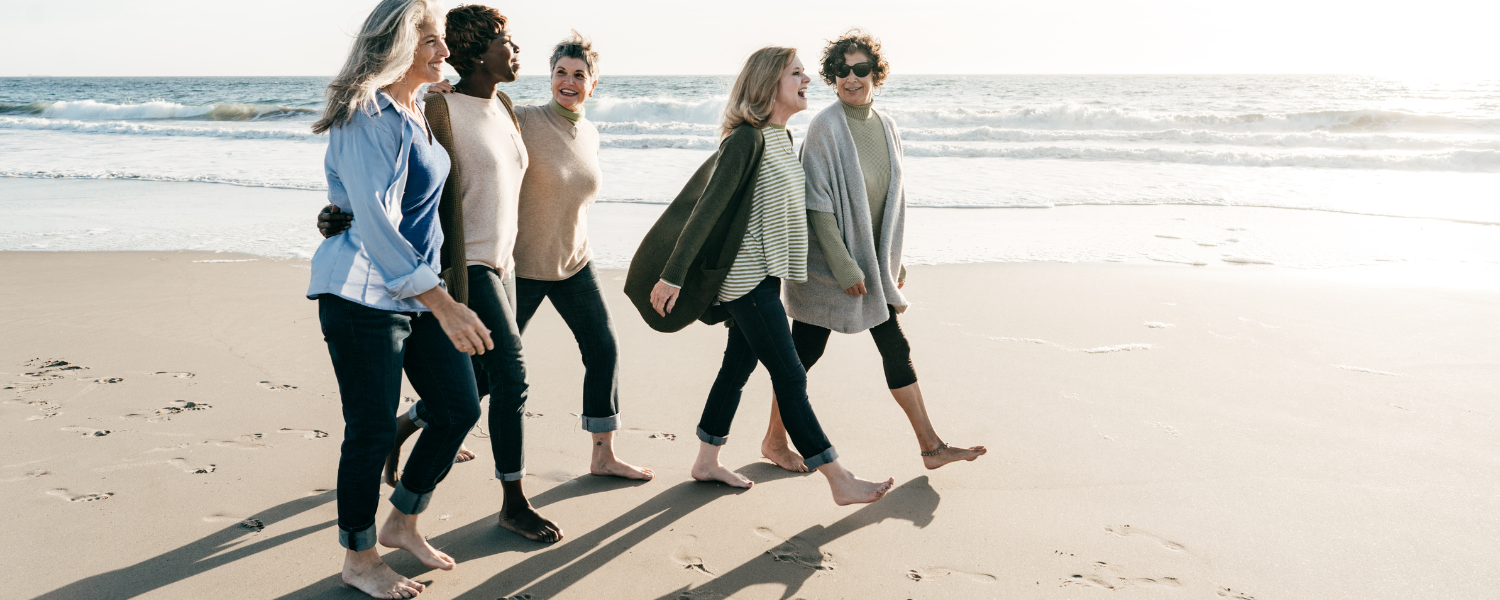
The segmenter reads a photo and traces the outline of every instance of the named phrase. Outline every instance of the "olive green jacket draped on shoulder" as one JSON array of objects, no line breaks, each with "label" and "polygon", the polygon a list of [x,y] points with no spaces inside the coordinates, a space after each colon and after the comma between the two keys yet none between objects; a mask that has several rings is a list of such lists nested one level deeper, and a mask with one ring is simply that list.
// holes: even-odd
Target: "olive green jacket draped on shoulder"
[{"label": "olive green jacket draped on shoulder", "polygon": [[[444,241],[440,253],[442,266],[440,275],[450,296],[460,303],[468,304],[468,287],[466,245],[460,180],[462,169],[454,144],[450,114],[446,98],[441,93],[430,93],[425,98],[425,112],[433,136],[448,153],[452,161],[452,166],[444,187],[438,209],[441,228],[444,234]],[[496,89],[496,94],[519,129],[512,100],[504,93]]]},{"label": "olive green jacket draped on shoulder", "polygon": [[[624,290],[649,326],[658,331],[673,332],[681,330],[697,319],[710,325],[728,320],[727,310],[712,304],[739,251],[749,220],[752,194],[765,146],[761,130],[742,124],[722,140],[718,151],[701,166],[647,234],[632,259]],[[657,314],[650,301],[652,290],[659,279],[682,287],[674,309],[664,317]]]}]

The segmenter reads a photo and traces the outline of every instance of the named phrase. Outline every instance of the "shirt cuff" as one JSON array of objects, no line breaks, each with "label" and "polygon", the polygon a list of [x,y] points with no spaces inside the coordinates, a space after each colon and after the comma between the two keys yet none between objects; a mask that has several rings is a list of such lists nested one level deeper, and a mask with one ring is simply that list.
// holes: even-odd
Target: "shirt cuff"
[{"label": "shirt cuff", "polygon": [[393,281],[387,282],[386,287],[388,293],[394,300],[402,300],[419,295],[439,286],[441,282],[439,275],[428,265],[422,262],[416,270],[407,276]]},{"label": "shirt cuff", "polygon": [[675,289],[681,289],[682,286],[669,282],[664,279],[659,279],[659,282],[667,285]]}]

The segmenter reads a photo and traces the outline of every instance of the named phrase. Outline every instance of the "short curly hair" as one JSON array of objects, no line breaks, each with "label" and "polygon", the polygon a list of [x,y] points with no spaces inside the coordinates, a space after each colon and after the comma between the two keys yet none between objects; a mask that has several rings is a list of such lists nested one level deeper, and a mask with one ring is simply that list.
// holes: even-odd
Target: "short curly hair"
[{"label": "short curly hair", "polygon": [[551,55],[549,67],[555,69],[558,62],[564,58],[574,58],[584,62],[590,77],[597,77],[598,71],[599,53],[594,51],[591,38],[582,35],[576,30],[572,30],[570,35],[555,46]]},{"label": "short curly hair", "polygon": [[869,56],[875,67],[872,72],[873,84],[878,87],[882,85],[889,72],[889,65],[882,53],[881,44],[878,38],[861,29],[855,28],[847,31],[838,38],[830,41],[824,50],[822,62],[819,72],[827,85],[834,85],[837,79],[836,72],[839,66],[844,65],[844,54],[856,51],[862,51]]},{"label": "short curly hair", "polygon": [[507,18],[494,8],[480,5],[460,5],[447,12],[446,29],[447,44],[452,54],[445,60],[461,75],[465,75],[477,68],[477,60],[486,52],[493,41],[500,37],[507,25]]}]

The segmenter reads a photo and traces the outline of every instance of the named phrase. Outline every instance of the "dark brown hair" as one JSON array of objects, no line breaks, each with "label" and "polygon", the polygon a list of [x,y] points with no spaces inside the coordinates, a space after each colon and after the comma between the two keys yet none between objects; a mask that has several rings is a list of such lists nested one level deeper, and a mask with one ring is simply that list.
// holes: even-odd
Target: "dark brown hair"
[{"label": "dark brown hair", "polygon": [[480,5],[460,5],[447,12],[446,36],[451,55],[445,60],[461,75],[465,75],[476,68],[478,57],[487,52],[491,43],[500,36],[507,24],[507,18],[496,9]]},{"label": "dark brown hair", "polygon": [[873,83],[878,88],[889,74],[889,65],[883,56],[879,39],[858,27],[847,31],[838,38],[830,41],[825,48],[819,73],[827,85],[834,85],[837,79],[836,74],[837,68],[845,63],[845,54],[856,51],[862,51],[869,56],[875,67],[872,71]]}]

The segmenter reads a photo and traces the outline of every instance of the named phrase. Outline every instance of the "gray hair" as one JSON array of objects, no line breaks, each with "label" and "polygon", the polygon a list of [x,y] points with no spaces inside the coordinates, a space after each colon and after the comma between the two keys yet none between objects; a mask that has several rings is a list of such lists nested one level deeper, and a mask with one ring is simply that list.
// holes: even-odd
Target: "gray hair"
[{"label": "gray hair", "polygon": [[342,69],[326,88],[327,104],[322,116],[312,127],[313,133],[320,134],[352,122],[356,110],[374,110],[377,90],[401,79],[410,68],[419,42],[419,29],[425,24],[442,22],[443,14],[439,0],[382,0],[367,17]]},{"label": "gray hair", "polygon": [[571,58],[578,59],[584,62],[590,77],[597,77],[599,54],[592,49],[592,40],[573,29],[571,35],[557,44],[554,48],[550,59],[549,68],[555,69],[558,62],[563,58]]}]

